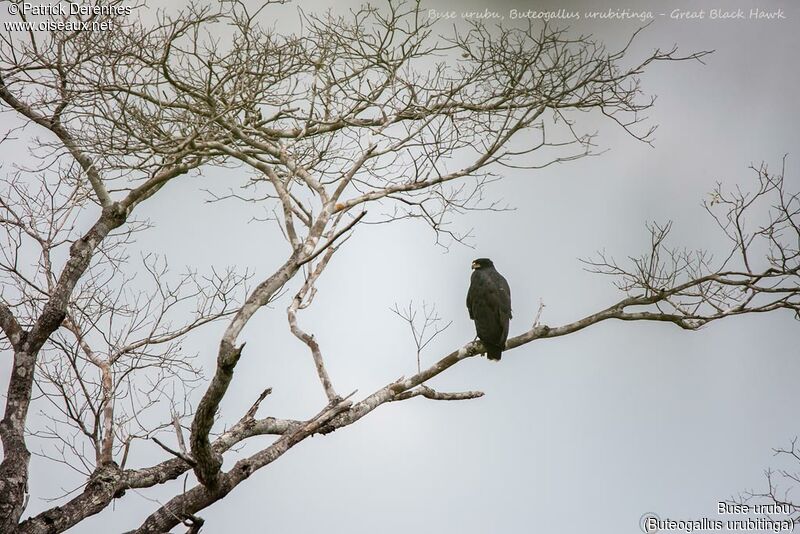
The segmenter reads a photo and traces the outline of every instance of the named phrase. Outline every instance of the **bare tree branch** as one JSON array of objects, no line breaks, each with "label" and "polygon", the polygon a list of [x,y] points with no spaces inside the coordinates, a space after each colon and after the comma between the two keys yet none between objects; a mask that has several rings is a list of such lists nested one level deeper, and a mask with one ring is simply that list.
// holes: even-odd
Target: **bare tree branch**
[{"label": "bare tree branch", "polygon": [[478,391],[454,392],[439,392],[426,386],[422,385],[412,390],[407,391],[396,396],[393,400],[395,401],[406,400],[418,396],[422,396],[428,399],[435,400],[465,400],[474,399],[482,397],[485,393]]},{"label": "bare tree branch", "polygon": [[294,336],[307,345],[312,354],[318,376],[329,401],[334,402],[339,398],[333,386],[325,366],[319,344],[313,336],[300,329],[297,322],[297,311],[310,305],[316,292],[314,284],[321,274],[336,251],[336,247],[330,247],[313,269],[306,277],[306,281],[293,299],[287,309],[287,314],[291,332]]},{"label": "bare tree branch", "polygon": [[51,131],[63,142],[64,146],[81,166],[86,174],[94,190],[98,200],[103,208],[111,208],[112,202],[92,159],[81,150],[72,136],[63,126],[58,115],[51,117],[46,117],[37,112],[14,96],[7,88],[1,73],[0,76],[0,99],[23,116]]},{"label": "bare tree branch", "polygon": [[1,303],[0,304],[0,328],[8,339],[14,349],[18,350],[24,338],[24,332],[11,311],[8,307]]},{"label": "bare tree branch", "polygon": [[[778,529],[788,531],[792,531],[796,525],[800,524],[800,505],[792,495],[792,491],[800,481],[800,472],[796,469],[800,461],[800,451],[797,447],[797,438],[795,437],[788,448],[774,448],[774,455],[780,459],[788,461],[790,467],[776,469],[768,468],[764,473],[767,483],[767,489],[762,491],[747,491],[728,501],[730,503],[748,506],[753,512],[763,516],[773,522],[774,527],[767,527],[773,530]],[[782,482],[785,486],[781,488]]]}]

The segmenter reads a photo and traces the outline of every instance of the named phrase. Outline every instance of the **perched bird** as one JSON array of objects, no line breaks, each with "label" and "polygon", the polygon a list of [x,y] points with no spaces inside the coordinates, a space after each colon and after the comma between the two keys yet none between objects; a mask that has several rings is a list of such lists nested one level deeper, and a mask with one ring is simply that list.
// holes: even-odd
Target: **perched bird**
[{"label": "perched bird", "polygon": [[509,322],[512,317],[510,288],[505,278],[496,270],[492,261],[487,258],[473,260],[471,280],[466,302],[470,317],[475,323],[477,336],[483,343],[487,350],[487,357],[492,360],[500,360],[508,337],[509,327]]}]

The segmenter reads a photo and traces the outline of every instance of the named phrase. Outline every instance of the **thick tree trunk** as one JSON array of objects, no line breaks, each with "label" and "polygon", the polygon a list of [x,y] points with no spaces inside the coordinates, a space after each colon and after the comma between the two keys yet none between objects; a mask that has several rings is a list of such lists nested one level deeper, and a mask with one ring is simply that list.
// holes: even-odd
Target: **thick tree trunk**
[{"label": "thick tree trunk", "polygon": [[71,295],[78,281],[89,266],[95,250],[111,231],[124,223],[127,215],[117,203],[104,210],[95,225],[80,239],[74,242],[70,250],[70,256],[41,314],[31,329],[15,347],[14,361],[9,383],[4,416],[0,424],[0,438],[3,444],[4,457],[0,467],[0,532],[7,534],[16,532],[25,504],[30,454],[25,443],[25,426],[30,405],[37,358],[40,350],[52,333],[59,327],[66,316],[66,309]]},{"label": "thick tree trunk", "polygon": [[32,387],[36,355],[23,350],[14,352],[14,360],[4,417],[0,424],[0,440],[2,438],[4,457],[0,466],[0,532],[13,532],[23,511],[27,492],[28,470],[30,455],[25,443],[24,430]]}]

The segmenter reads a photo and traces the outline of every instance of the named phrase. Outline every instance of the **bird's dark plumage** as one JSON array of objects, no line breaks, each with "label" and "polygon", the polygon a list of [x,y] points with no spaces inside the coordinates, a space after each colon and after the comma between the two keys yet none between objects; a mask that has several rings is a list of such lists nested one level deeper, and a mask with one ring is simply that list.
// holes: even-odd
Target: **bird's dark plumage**
[{"label": "bird's dark plumage", "polygon": [[472,262],[472,274],[466,302],[470,317],[475,323],[478,338],[482,341],[487,350],[487,357],[492,360],[500,360],[508,337],[510,319],[512,318],[510,288],[505,278],[497,272],[491,260],[486,258],[480,258]]}]

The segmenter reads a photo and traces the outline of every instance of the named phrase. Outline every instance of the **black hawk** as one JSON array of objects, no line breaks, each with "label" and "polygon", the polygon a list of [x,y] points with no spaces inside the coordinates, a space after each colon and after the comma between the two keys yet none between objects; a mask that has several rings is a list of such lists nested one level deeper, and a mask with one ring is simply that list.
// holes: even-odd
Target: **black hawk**
[{"label": "black hawk", "polygon": [[475,323],[477,335],[487,349],[487,357],[492,360],[500,360],[508,337],[509,323],[512,317],[510,289],[507,281],[495,268],[493,262],[487,258],[473,260],[471,280],[466,302],[470,317]]}]

